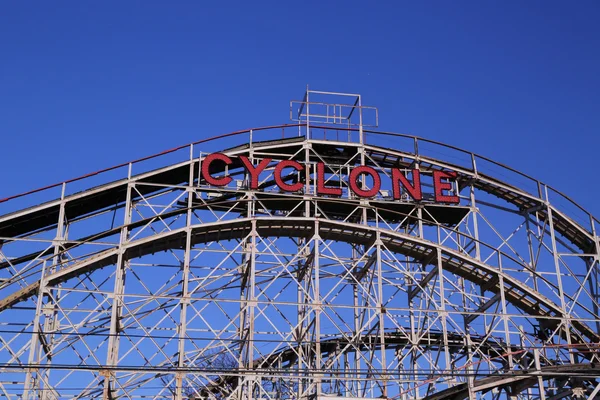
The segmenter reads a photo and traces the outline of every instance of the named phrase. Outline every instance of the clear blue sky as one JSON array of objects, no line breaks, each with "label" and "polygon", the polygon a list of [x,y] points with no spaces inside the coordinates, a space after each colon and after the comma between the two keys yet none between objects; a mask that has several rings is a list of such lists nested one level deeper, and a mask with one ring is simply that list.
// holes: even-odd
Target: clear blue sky
[{"label": "clear blue sky", "polygon": [[600,144],[600,1],[434,1],[418,2],[388,1],[220,2],[186,1],[39,2],[4,2],[0,6],[0,132],[3,170],[0,198],[73,177],[213,135],[240,129],[288,122],[289,100],[301,97],[307,83],[314,89],[362,93],[365,103],[379,107],[381,128],[444,141],[482,154],[515,167],[564,191],[600,217],[600,207],[595,200],[600,192],[583,186],[597,181],[596,157]]}]

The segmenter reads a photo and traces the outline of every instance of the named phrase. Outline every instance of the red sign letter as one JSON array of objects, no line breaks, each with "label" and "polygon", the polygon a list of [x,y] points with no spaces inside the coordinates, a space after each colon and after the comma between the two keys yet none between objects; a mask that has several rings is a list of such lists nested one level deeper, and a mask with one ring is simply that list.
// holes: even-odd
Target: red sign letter
[{"label": "red sign letter", "polygon": [[225,186],[229,184],[233,179],[229,176],[221,178],[214,178],[210,173],[210,165],[214,160],[218,160],[222,161],[227,165],[232,164],[232,160],[227,156],[219,153],[214,153],[205,157],[202,163],[202,175],[208,184],[216,186]]},{"label": "red sign letter", "polygon": [[443,182],[442,179],[454,178],[457,176],[456,172],[434,171],[433,173],[434,187],[435,201],[437,202],[459,204],[459,199],[457,195],[444,195],[443,191],[452,189],[452,184],[449,182]]},{"label": "red sign letter", "polygon": [[251,182],[250,189],[254,190],[258,188],[258,181],[260,173],[262,173],[271,161],[271,158],[266,158],[261,161],[258,166],[254,167],[251,161],[245,156],[240,156],[241,160],[245,166],[251,177]]},{"label": "red sign letter", "polygon": [[317,194],[323,194],[328,195],[341,196],[342,192],[342,188],[325,187],[325,165],[321,162],[317,162]]},{"label": "red sign letter", "polygon": [[393,197],[396,200],[400,200],[401,197],[400,182],[414,201],[422,201],[422,191],[420,181],[420,172],[417,168],[412,170],[413,183],[412,186],[405,176],[399,169],[393,168],[392,171]]},{"label": "red sign letter", "polygon": [[[380,176],[374,168],[367,166],[360,166],[353,169],[350,174],[349,181],[349,185],[352,191],[360,197],[373,197],[380,191],[381,183]],[[357,180],[361,174],[366,174],[371,176],[373,180],[373,187],[368,190],[362,190],[357,181]]]},{"label": "red sign letter", "polygon": [[279,162],[275,168],[274,175],[275,181],[277,185],[281,190],[289,192],[296,192],[301,190],[305,185],[301,182],[297,182],[294,184],[290,185],[284,182],[282,175],[283,169],[287,167],[291,167],[298,171],[303,171],[304,167],[299,163],[295,161],[291,160],[286,160]]}]

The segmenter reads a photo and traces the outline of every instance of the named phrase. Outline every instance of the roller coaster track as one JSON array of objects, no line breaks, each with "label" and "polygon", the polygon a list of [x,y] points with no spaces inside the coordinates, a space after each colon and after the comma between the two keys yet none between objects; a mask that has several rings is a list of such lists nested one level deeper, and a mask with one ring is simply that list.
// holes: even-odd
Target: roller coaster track
[{"label": "roller coaster track", "polygon": [[[336,337],[324,339],[308,347],[305,351],[316,352],[318,347],[323,358],[351,352],[376,349],[381,347],[381,336],[377,334],[362,335],[354,340],[349,339],[353,334],[349,333],[344,337]],[[509,364],[507,351],[512,354],[524,354],[523,359],[533,359],[533,354],[514,345],[509,346],[501,340],[492,343],[480,337],[472,337],[470,345],[478,348],[478,352],[489,360],[505,365]],[[444,337],[443,332],[428,332],[425,336],[412,340],[403,333],[396,331],[387,331],[384,338],[386,346],[402,349],[407,346],[415,346],[432,350],[441,349],[444,345]],[[252,367],[254,369],[268,368],[293,369],[298,359],[298,347],[287,347],[262,358],[254,360]],[[202,389],[198,398],[205,398],[211,393],[219,393],[224,394],[235,389],[239,378],[235,375],[227,375],[224,371],[218,379]],[[453,333],[447,337],[450,350],[455,354],[468,354],[468,347],[464,335]],[[326,365],[327,370],[332,366]]]},{"label": "roller coaster track", "polygon": [[[525,289],[519,281],[477,260],[453,250],[441,248],[443,269],[463,277],[495,293],[500,292],[499,277],[503,278],[506,289],[505,293],[507,300],[528,314],[547,318],[561,316],[560,308],[542,295]],[[240,239],[250,234],[253,220],[260,234],[269,237],[285,236],[290,237],[309,237],[314,234],[315,224],[312,218],[276,218],[270,217],[249,219],[245,218],[222,222],[202,224],[192,227],[192,244],[226,240]],[[115,263],[119,251],[124,251],[125,256],[130,259],[173,248],[183,248],[186,230],[182,228],[128,243],[121,249],[116,248],[104,251],[46,276],[45,281],[51,285],[57,285],[71,278]],[[431,263],[437,263],[436,244],[391,231],[379,230],[383,243],[389,250],[420,260],[427,260]],[[324,239],[364,245],[368,245],[374,242],[378,229],[361,225],[323,220],[318,223],[319,235]],[[10,307],[21,301],[37,294],[40,282],[36,282],[0,301],[0,311]],[[600,336],[586,325],[578,321],[572,321],[578,337],[595,342],[599,342]]]},{"label": "roller coaster track", "polygon": [[[221,197],[202,203],[193,202],[191,208],[185,205],[161,214],[160,218],[169,218],[207,207],[221,207],[239,212],[240,218],[193,225],[151,235],[91,254],[66,266],[58,266],[34,282],[24,284],[18,275],[0,282],[0,289],[11,292],[0,300],[0,312],[15,307],[21,302],[39,295],[42,279],[46,286],[57,287],[70,279],[116,264],[120,254],[126,261],[171,249],[185,249],[188,234],[192,245],[244,239],[254,230],[263,237],[283,237],[307,239],[316,235],[322,239],[370,247],[377,239],[390,252],[406,256],[424,265],[440,265],[443,270],[462,278],[480,287],[482,291],[504,296],[506,301],[526,315],[538,320],[540,325],[558,330],[561,337],[567,337],[585,363],[565,365],[545,365],[534,375],[527,371],[512,371],[475,380],[472,390],[483,392],[496,388],[504,388],[511,393],[519,393],[538,383],[540,379],[550,379],[559,374],[581,374],[587,377],[600,375],[598,368],[600,333],[583,320],[569,318],[569,323],[561,328],[561,321],[569,317],[561,306],[509,274],[468,254],[416,236],[364,224],[345,219],[310,217],[298,215],[245,217],[241,195],[224,191]],[[129,187],[135,186],[137,191],[131,191],[131,202],[166,191],[170,188],[191,185],[198,181],[199,160],[194,159],[117,181],[0,217],[0,243],[54,229],[62,207],[67,221],[75,221],[97,213],[124,207]],[[597,252],[597,237],[540,196],[536,196],[475,170],[427,157],[371,145],[362,145],[367,164],[383,168],[412,168],[416,162],[424,175],[439,170],[456,172],[460,189],[471,186],[505,201],[523,215],[534,215],[543,230],[551,225],[565,246],[573,246],[581,251],[581,259],[592,260],[591,254]],[[350,143],[335,143],[297,138],[252,143],[254,147],[240,146],[223,151],[232,156],[247,155],[258,149],[273,159],[302,159],[299,150],[307,146],[315,149],[328,164],[343,163],[353,159],[361,146]],[[340,203],[354,208],[358,203],[350,200],[264,193],[256,195],[272,209],[287,209],[284,203],[308,200],[336,209]],[[84,243],[116,235],[124,228],[130,230],[144,226],[157,217],[150,217],[72,240],[60,242],[61,254]],[[43,251],[32,252],[0,263],[0,270],[19,264],[31,263],[27,270],[40,275],[44,256],[57,256],[55,249],[49,248]],[[289,348],[253,361],[253,368],[268,367],[278,363],[290,366],[295,362],[295,351]],[[385,337],[386,344],[399,347],[416,344],[431,348],[440,343],[441,333],[431,333],[417,343],[390,332]],[[469,398],[469,389],[465,383],[428,396],[427,400]],[[325,356],[347,346],[351,343],[341,338],[331,338],[320,341],[320,352]],[[502,343],[497,347],[484,343],[481,351],[504,362],[500,351],[508,346]],[[421,280],[410,283],[409,293],[416,294],[433,278],[433,273]],[[230,387],[235,386],[234,377],[224,377],[205,391],[217,393],[219,385]],[[386,209],[384,202],[371,201],[368,207],[379,212],[398,213],[403,218],[402,210]],[[447,339],[456,351],[463,349],[464,337],[449,332]],[[497,249],[498,256],[506,257],[525,271],[531,271],[529,264]],[[373,337],[363,336],[357,348],[381,345]],[[440,223],[435,218],[423,217],[421,221],[432,226]],[[460,213],[459,207],[446,206],[444,213]],[[272,187],[273,181],[262,183],[261,189]],[[577,301],[571,294],[565,292],[565,299]],[[587,310],[596,319],[600,318],[593,310]],[[518,351],[520,347],[512,345],[508,349]],[[229,169],[234,170],[240,165],[234,163]],[[211,173],[220,173],[224,170],[214,169]],[[194,171],[193,178],[190,183],[190,171]],[[439,206],[423,204],[432,209]]]}]

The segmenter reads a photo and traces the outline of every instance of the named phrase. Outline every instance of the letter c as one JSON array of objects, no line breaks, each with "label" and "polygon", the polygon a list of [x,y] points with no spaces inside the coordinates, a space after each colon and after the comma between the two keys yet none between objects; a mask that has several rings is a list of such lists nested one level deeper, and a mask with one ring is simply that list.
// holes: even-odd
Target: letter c
[{"label": "letter c", "polygon": [[284,182],[282,175],[283,169],[287,167],[291,167],[298,171],[303,171],[304,167],[299,163],[295,161],[291,160],[284,160],[279,162],[275,168],[274,176],[276,184],[281,190],[289,192],[296,192],[302,190],[305,185],[301,182],[297,182],[291,185]]},{"label": "letter c", "polygon": [[231,158],[223,154],[218,153],[214,153],[205,157],[202,162],[202,166],[201,170],[202,172],[202,176],[208,184],[216,186],[225,186],[229,184],[232,180],[232,178],[228,176],[220,178],[213,177],[210,173],[210,167],[212,162],[216,160],[222,161],[227,165],[233,164]]}]

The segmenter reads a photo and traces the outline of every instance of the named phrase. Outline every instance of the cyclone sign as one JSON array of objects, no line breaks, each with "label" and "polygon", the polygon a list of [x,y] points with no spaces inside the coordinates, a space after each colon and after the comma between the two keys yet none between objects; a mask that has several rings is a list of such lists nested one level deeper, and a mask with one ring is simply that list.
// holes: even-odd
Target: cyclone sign
[{"label": "cyclone sign", "polygon": [[[348,176],[347,185],[358,198],[372,198],[380,192],[383,183],[381,175],[374,167],[363,165],[352,168]],[[393,200],[400,200],[403,192],[407,194],[416,202],[423,200],[423,193],[421,181],[421,171],[417,168],[411,169],[412,183],[407,177],[403,170],[396,168],[389,168],[390,174],[384,174],[392,179],[386,184],[391,184]],[[456,172],[435,170],[432,174],[433,182],[433,199],[434,203],[459,204],[459,197],[452,192],[457,176]],[[306,177],[308,168],[295,160],[282,160],[275,163],[273,173],[275,183],[281,191],[299,193],[303,192],[306,186],[306,178],[300,179],[293,183],[287,183],[284,177],[284,169],[291,169],[299,173],[305,172]],[[207,184],[214,186],[221,187],[229,185],[234,179],[230,176],[215,176],[211,171],[220,163],[221,167],[234,164],[234,158],[221,153],[213,153],[206,156],[202,162],[201,171],[202,177]],[[240,156],[237,158],[250,178],[248,186],[251,190],[259,190],[259,177],[274,160],[270,158],[263,158],[256,166],[247,156]],[[316,169],[316,195],[339,197],[342,196],[342,187],[327,186],[326,171],[330,168],[325,162],[318,162],[314,164]],[[369,177],[372,182],[369,188],[359,182],[362,177]]]}]

